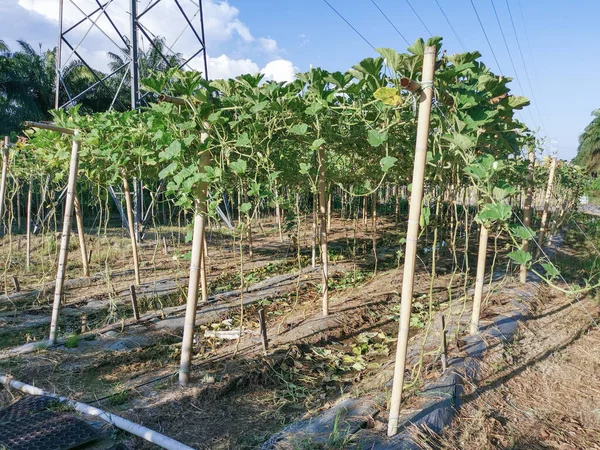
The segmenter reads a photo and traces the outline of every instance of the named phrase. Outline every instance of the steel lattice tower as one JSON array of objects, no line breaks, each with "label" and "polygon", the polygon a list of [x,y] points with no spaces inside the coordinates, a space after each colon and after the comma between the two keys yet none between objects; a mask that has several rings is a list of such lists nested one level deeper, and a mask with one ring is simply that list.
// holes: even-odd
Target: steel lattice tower
[{"label": "steel lattice tower", "polygon": [[[166,66],[173,67],[172,57],[177,54],[173,49],[182,36],[187,32],[188,44],[179,68],[188,67],[191,62],[195,62],[208,80],[202,0],[188,0],[182,5],[183,0],[150,0],[143,10],[138,11],[139,0],[59,0],[59,32],[56,61],[55,109],[67,108],[74,105],[85,96],[101,86],[115,93],[109,110],[117,103],[123,109],[139,107],[147,93],[143,93],[140,86],[140,45],[146,44],[159,54]],[[82,50],[85,40],[89,39],[92,30],[96,38],[101,37],[110,42],[114,50],[120,51],[124,57],[121,65],[101,76],[90,64],[89,59]],[[64,80],[64,71],[72,61],[77,61],[91,72],[93,79],[89,84],[76,92],[70,92]],[[159,21],[159,26],[151,30],[145,21],[152,13],[157,11],[159,6],[166,4],[172,7],[179,22],[173,21],[163,25]],[[156,45],[156,38],[164,35],[164,31],[181,31],[174,43],[160,47]],[[128,87],[130,91],[130,106],[124,105],[119,98],[120,92]],[[121,77],[117,88],[109,88],[107,81],[114,77]],[[61,94],[66,94],[67,101],[61,102]],[[65,10],[65,1],[71,8],[71,12]],[[115,3],[111,11],[107,9]],[[116,1],[122,1],[121,6]],[[79,16],[75,21],[75,15]],[[127,21],[122,20],[126,16]]]}]

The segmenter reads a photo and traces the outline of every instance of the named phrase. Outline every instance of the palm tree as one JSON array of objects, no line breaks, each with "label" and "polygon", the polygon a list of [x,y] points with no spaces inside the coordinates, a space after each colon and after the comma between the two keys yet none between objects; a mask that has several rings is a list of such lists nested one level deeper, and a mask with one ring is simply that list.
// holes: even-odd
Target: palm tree
[{"label": "palm tree", "polygon": [[579,138],[579,144],[577,156],[573,159],[573,163],[574,163],[584,167],[588,172],[597,173],[600,168],[600,108],[592,112],[593,119],[586,127]]},{"label": "palm tree", "polygon": [[[139,49],[138,54],[138,59],[139,75],[140,79],[150,76],[153,71],[164,71],[173,67],[179,67],[184,61],[182,54],[178,53],[167,53],[168,50],[165,42],[165,38],[161,37],[154,37],[146,51]],[[124,65],[129,58],[130,47],[122,47],[120,55],[109,51],[108,56],[110,60],[109,67],[111,71],[115,71]],[[127,85],[129,85],[129,67],[125,66],[120,73],[125,77]]]},{"label": "palm tree", "polygon": [[43,120],[48,118],[48,112],[53,106],[54,53],[52,51],[36,52],[33,47],[24,41],[18,41],[20,48],[19,52],[11,53],[7,45],[3,41],[1,50],[0,61],[0,132],[5,134],[20,127],[21,123],[25,120]]},{"label": "palm tree", "polygon": [[[56,49],[44,51],[37,51],[25,41],[18,41],[19,51],[12,52],[4,41],[0,40],[0,135],[20,132],[24,121],[37,121],[50,119],[49,111],[54,108],[56,71]],[[127,89],[119,89],[122,79],[125,86],[129,86],[129,68],[127,64],[121,71],[76,100],[73,104],[79,104],[81,114],[107,110],[112,106],[118,109],[128,109],[129,102]],[[82,92],[106,74],[89,68],[80,61],[74,60],[62,68],[62,79],[63,87],[60,94],[59,105],[67,104],[73,95]],[[152,71],[160,71],[179,66],[184,61],[181,54],[165,55],[166,44],[164,38],[156,37],[152,42],[147,51],[139,51],[139,65],[140,79],[149,76]],[[110,60],[109,66],[112,71],[125,64],[128,58],[129,48],[122,48],[122,55],[107,53]]]},{"label": "palm tree", "polygon": [[[24,41],[18,41],[19,50],[12,53],[4,41],[0,41],[0,135],[19,132],[22,128],[22,123],[27,120],[32,121],[46,120],[50,118],[49,111],[54,108],[55,94],[56,60],[56,49],[44,51],[36,51],[31,45]],[[104,74],[98,71],[91,71],[79,61],[73,61],[62,69],[62,80],[68,92],[77,93],[82,91],[96,81],[96,76],[103,78]],[[90,112],[107,110],[111,104],[115,89],[108,88],[101,85],[77,101],[81,106],[81,112]],[[59,104],[67,103],[70,96],[62,89]]]}]

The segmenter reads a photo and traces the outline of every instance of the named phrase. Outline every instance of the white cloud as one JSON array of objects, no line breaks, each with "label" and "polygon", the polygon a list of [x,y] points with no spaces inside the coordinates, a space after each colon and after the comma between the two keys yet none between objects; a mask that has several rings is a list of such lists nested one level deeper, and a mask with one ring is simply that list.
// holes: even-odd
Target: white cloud
[{"label": "white cloud", "polygon": [[291,61],[282,59],[280,59],[269,62],[260,72],[265,75],[265,80],[270,80],[282,82],[290,82],[294,80],[297,69],[296,69]]},{"label": "white cloud", "polygon": [[261,46],[264,51],[270,53],[275,53],[278,49],[278,47],[277,43],[274,39],[268,38],[259,38],[259,42]]},{"label": "white cloud", "polygon": [[209,57],[208,62],[208,71],[210,79],[219,79],[232,78],[239,75],[249,73],[253,74],[259,72],[259,66],[250,59],[240,59],[238,60],[230,58],[224,54],[218,57]]},{"label": "white cloud", "polygon": [[[267,55],[273,58],[281,51],[276,40],[269,37],[255,37],[249,28],[240,18],[240,10],[227,1],[217,0],[203,0],[204,22],[207,46],[209,53],[208,64],[209,78],[214,79],[234,77],[246,73],[263,73],[266,80],[292,81],[296,70],[291,61],[274,58],[262,68],[253,58],[262,59]],[[161,2],[141,18],[140,23],[150,34],[165,37],[167,46],[173,51],[180,53],[187,59],[200,48],[199,42],[183,18],[174,1]],[[120,53],[124,44],[105,16],[97,13],[91,17],[97,22],[98,28],[87,20],[67,35],[69,40],[92,66],[100,70],[107,70],[106,52]],[[52,35],[57,32],[58,20],[58,0],[10,0],[16,9],[31,17],[31,22],[42,22]],[[64,1],[64,26],[67,28],[85,17],[78,7],[88,15],[98,8],[96,0],[76,0],[77,8],[72,2]],[[117,28],[126,38],[129,34],[129,0],[112,0],[107,9]],[[180,4],[193,24],[199,24],[197,5],[197,0],[190,0]],[[202,72],[204,68],[200,57],[191,61],[189,66]],[[148,51],[149,44],[140,31],[140,48]],[[72,51],[63,45],[63,63]],[[142,11],[146,4],[140,4],[138,12]],[[15,36],[14,38],[24,38],[28,36]],[[85,34],[85,39],[77,46]],[[52,43],[44,42],[49,47]]]}]

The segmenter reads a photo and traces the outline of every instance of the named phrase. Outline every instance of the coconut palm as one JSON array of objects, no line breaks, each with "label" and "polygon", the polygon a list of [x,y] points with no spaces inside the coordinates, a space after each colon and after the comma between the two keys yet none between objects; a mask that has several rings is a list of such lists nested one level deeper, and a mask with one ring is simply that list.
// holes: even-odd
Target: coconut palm
[{"label": "coconut palm", "polygon": [[600,108],[592,112],[593,119],[586,127],[579,138],[579,143],[578,152],[576,156],[573,160],[574,163],[584,167],[589,172],[597,173],[600,168]]},{"label": "coconut palm", "polygon": [[[150,43],[147,50],[139,49],[138,54],[139,75],[141,79],[148,77],[153,71],[164,71],[173,67],[179,67],[183,62],[183,56],[179,53],[171,53],[167,47],[163,37],[155,37]],[[129,47],[120,48],[121,54],[111,52],[107,53],[110,60],[109,67],[111,71],[115,71],[124,65],[129,58]],[[126,73],[126,80],[129,80],[129,72]],[[127,66],[121,70],[128,71]]]}]

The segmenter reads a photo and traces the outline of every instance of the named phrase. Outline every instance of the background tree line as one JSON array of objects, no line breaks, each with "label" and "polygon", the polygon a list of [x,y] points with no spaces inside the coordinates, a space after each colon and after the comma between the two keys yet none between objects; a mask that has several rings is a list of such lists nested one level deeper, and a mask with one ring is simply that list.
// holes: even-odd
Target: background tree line
[{"label": "background tree line", "polygon": [[[41,43],[38,50],[23,40],[18,41],[18,49],[14,52],[4,41],[0,40],[0,135],[10,135],[13,142],[21,131],[23,122],[27,120],[34,121],[48,120],[52,117],[49,112],[54,108],[56,85],[56,48],[43,51]],[[125,66],[115,74],[69,106],[80,105],[80,112],[87,113],[106,111],[112,106],[118,110],[129,109],[129,66],[125,65],[129,57],[129,48],[120,48],[120,53],[107,52],[108,68],[111,72]],[[98,80],[107,75],[102,71],[89,68],[76,58],[63,67],[62,78],[63,87],[60,92],[59,105],[64,104]],[[181,65],[183,59],[181,54],[164,55],[165,43],[163,38],[157,36],[145,51],[140,49],[139,71],[142,78],[148,75],[151,70],[163,70]],[[119,86],[123,80],[122,86],[119,92]]]}]

